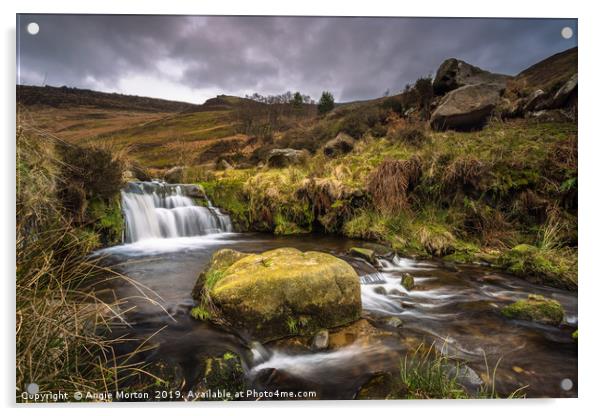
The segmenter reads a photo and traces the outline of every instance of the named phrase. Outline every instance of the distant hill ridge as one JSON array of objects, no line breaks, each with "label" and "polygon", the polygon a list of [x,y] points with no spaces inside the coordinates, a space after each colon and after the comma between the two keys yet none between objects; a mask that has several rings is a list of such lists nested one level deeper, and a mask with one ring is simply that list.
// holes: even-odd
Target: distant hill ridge
[{"label": "distant hill ridge", "polygon": [[17,85],[17,103],[28,106],[38,105],[62,108],[77,106],[88,106],[103,109],[124,109],[134,111],[163,112],[178,112],[197,111],[200,107],[199,105],[183,102],[115,93],[109,93],[63,86],[64,87]]}]

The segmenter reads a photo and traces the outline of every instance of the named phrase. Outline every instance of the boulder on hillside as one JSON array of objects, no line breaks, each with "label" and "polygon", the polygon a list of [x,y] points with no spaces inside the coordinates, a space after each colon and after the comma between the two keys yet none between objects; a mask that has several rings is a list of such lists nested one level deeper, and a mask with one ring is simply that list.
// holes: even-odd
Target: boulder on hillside
[{"label": "boulder on hillside", "polygon": [[574,74],[555,94],[551,102],[550,108],[560,108],[576,104],[578,82],[578,78],[577,74]]},{"label": "boulder on hillside", "polygon": [[323,150],[324,154],[329,157],[336,157],[348,153],[353,150],[355,142],[353,138],[344,132],[340,132],[337,136],[326,143]]},{"label": "boulder on hillside", "polygon": [[268,166],[278,168],[286,167],[291,165],[295,165],[305,163],[309,157],[309,152],[306,150],[300,150],[289,148],[283,149],[274,149],[269,152],[267,158],[267,162]]},{"label": "boulder on hillside", "polygon": [[169,170],[164,173],[164,180],[169,183],[175,184],[184,182],[183,181],[184,175],[184,168],[181,166],[176,166],[169,169]]},{"label": "boulder on hillside", "polygon": [[202,186],[201,185],[193,184],[180,184],[180,189],[183,195],[188,197],[191,198],[206,198],[206,195]]},{"label": "boulder on hillside", "polygon": [[340,326],[358,320],[362,311],[359,278],[354,269],[346,262],[329,254],[318,252],[302,252],[293,248],[279,248],[259,254],[246,254],[227,249],[216,252],[213,256],[208,270],[200,275],[192,296],[204,303],[208,298],[215,309],[214,313],[233,327],[246,332],[262,342],[300,334],[304,335],[315,334],[318,330]]},{"label": "boulder on hillside", "polygon": [[215,163],[215,169],[218,170],[229,170],[233,169],[233,167],[226,159],[222,158]]},{"label": "boulder on hillside", "polygon": [[444,61],[438,69],[433,82],[433,89],[436,95],[442,95],[448,92],[464,86],[480,84],[484,83],[493,85],[497,87],[499,92],[504,90],[507,82],[511,77],[506,75],[493,73],[489,72],[460,60],[451,58]]},{"label": "boulder on hillside", "polygon": [[546,94],[543,90],[537,89],[530,94],[524,101],[525,102],[520,105],[522,112],[526,112],[533,111],[539,108],[545,101]]},{"label": "boulder on hillside", "polygon": [[435,130],[445,130],[449,129],[465,131],[482,128],[498,103],[500,102],[500,91],[497,85],[489,84],[478,84],[476,85],[467,85],[454,90],[448,93],[443,99],[440,105],[433,113],[430,120],[431,127]]},{"label": "boulder on hillside", "polygon": [[575,121],[575,117],[571,112],[560,109],[551,109],[549,110],[542,110],[531,112],[526,113],[525,117],[527,118],[536,120],[540,122],[570,122]]}]

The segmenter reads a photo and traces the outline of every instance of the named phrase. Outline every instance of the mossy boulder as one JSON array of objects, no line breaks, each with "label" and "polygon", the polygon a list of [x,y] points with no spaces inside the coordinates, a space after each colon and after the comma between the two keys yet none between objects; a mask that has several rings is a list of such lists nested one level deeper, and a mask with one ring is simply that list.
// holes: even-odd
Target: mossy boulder
[{"label": "mossy boulder", "polygon": [[508,318],[515,319],[527,320],[543,324],[554,325],[558,325],[564,320],[564,310],[558,301],[546,298],[540,295],[530,294],[528,298],[519,300],[507,306],[502,309],[502,314]]},{"label": "mossy boulder", "polygon": [[192,295],[200,301],[212,305],[215,315],[235,328],[248,333],[259,341],[267,341],[298,334],[312,334],[320,329],[336,327],[359,319],[361,311],[361,302],[359,278],[354,269],[346,262],[329,254],[318,252],[302,252],[293,248],[279,248],[259,254],[247,254],[228,249],[220,250],[214,254],[209,269],[200,276]]},{"label": "mossy boulder", "polygon": [[370,263],[375,263],[376,259],[375,251],[368,248],[357,247],[353,247],[349,249],[349,254],[353,255],[352,256],[361,258],[369,262]]},{"label": "mossy boulder", "polygon": [[205,362],[205,366],[201,381],[202,388],[206,391],[202,397],[207,400],[217,400],[226,401],[235,399],[237,393],[246,389],[245,377],[242,362],[239,356],[231,352],[227,352],[220,356],[208,357]]},{"label": "mossy boulder", "polygon": [[401,280],[401,283],[404,288],[408,290],[412,290],[414,288],[415,284],[414,278],[411,274],[407,273],[404,273]]},{"label": "mossy boulder", "polygon": [[497,262],[501,267],[514,274],[527,278],[532,282],[570,290],[577,290],[577,284],[576,268],[552,251],[547,251],[528,244],[520,244],[507,251],[499,258]]}]

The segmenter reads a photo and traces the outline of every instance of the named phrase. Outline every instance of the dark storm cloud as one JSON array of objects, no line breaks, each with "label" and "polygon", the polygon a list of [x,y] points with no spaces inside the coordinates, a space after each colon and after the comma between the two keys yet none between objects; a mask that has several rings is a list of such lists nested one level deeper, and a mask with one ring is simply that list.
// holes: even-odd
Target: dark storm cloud
[{"label": "dark storm cloud", "polygon": [[[432,74],[444,58],[456,57],[492,71],[513,74],[550,55],[577,45],[576,36],[567,41],[560,36],[561,29],[568,25],[577,33],[576,19],[468,19],[243,17],[21,15],[19,33],[20,82],[85,87],[97,87],[128,92],[128,80],[136,76],[149,78],[148,96],[157,96],[152,84],[164,82],[193,90],[208,90],[242,94],[246,92],[275,93],[287,90],[299,90],[317,97],[324,88],[333,91],[338,101],[378,97],[386,90],[397,91],[420,76]],[[25,28],[31,20],[39,23],[41,30],[37,36],[28,35]]]}]

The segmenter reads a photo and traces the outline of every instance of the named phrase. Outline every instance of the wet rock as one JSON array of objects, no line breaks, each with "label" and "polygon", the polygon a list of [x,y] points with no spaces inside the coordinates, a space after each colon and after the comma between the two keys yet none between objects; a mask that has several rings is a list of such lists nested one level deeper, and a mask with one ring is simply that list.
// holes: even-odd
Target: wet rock
[{"label": "wet rock", "polygon": [[269,167],[280,168],[286,167],[292,165],[296,165],[305,163],[309,157],[309,152],[306,150],[300,150],[288,148],[283,149],[274,149],[269,152],[267,158],[267,163]]},{"label": "wet rock", "polygon": [[402,296],[404,295],[402,291],[395,289],[393,289],[388,292],[388,295],[398,296]]},{"label": "wet rock", "polygon": [[329,335],[329,349],[333,350],[356,344],[362,346],[373,346],[380,343],[384,343],[388,339],[399,340],[399,334],[373,326],[367,319],[361,319],[353,323],[339,328],[331,329]]},{"label": "wet rock", "polygon": [[415,284],[414,278],[411,274],[407,273],[402,274],[402,278],[401,282],[402,286],[408,290],[412,290],[414,288]]},{"label": "wet rock", "polygon": [[361,258],[367,261],[372,264],[374,264],[376,259],[374,251],[367,248],[353,247],[349,249],[349,253],[353,256]]},{"label": "wet rock", "polygon": [[483,381],[477,373],[473,369],[466,365],[451,365],[447,364],[443,366],[445,371],[446,370],[448,378],[454,379],[461,385],[467,389],[470,393],[476,393],[483,384]]},{"label": "wet rock", "polygon": [[214,400],[233,400],[235,393],[246,390],[245,380],[245,376],[240,357],[232,352],[227,352],[221,356],[206,358],[204,370],[201,382],[202,386],[201,391],[207,391],[212,393],[224,391],[230,393],[230,397],[208,397],[205,399]]},{"label": "wet rock", "polygon": [[430,120],[431,129],[442,131],[450,129],[463,131],[468,130],[476,130],[482,128],[486,122],[496,106],[500,101],[500,91],[498,85],[488,84],[478,84],[476,85],[467,85],[454,90],[448,93],[443,99],[440,105],[433,113]]},{"label": "wet rock", "polygon": [[194,296],[203,302],[203,296],[199,296],[199,292],[208,297],[215,306],[218,315],[232,326],[262,341],[266,341],[299,334],[312,334],[321,329],[339,326],[359,319],[361,312],[361,303],[359,277],[352,267],[344,261],[329,254],[318,252],[302,252],[293,248],[281,248],[258,254],[246,254],[228,250],[225,255],[218,252],[214,255],[209,268],[198,280]]},{"label": "wet rock", "polygon": [[395,377],[389,373],[377,373],[372,376],[359,390],[355,398],[359,400],[372,400],[395,399],[404,398],[407,394],[407,388]]},{"label": "wet rock", "polygon": [[403,326],[403,322],[400,318],[396,317],[390,317],[386,319],[385,323],[386,325],[394,328],[398,328]]},{"label": "wet rock", "polygon": [[464,86],[484,83],[493,85],[497,88],[498,92],[504,90],[507,82],[510,77],[506,75],[498,74],[489,72],[458,59],[451,58],[444,61],[438,69],[433,82],[433,89],[436,95],[442,95],[448,92]]},{"label": "wet rock", "polygon": [[527,299],[522,299],[504,307],[501,312],[506,317],[512,319],[517,319],[526,320],[549,325],[559,325],[564,320],[564,310],[558,301],[544,297],[540,295],[530,294]]},{"label": "wet rock", "polygon": [[327,142],[324,146],[323,153],[328,157],[332,158],[343,155],[352,151],[354,147],[355,142],[353,138],[344,132],[340,132],[335,138]]},{"label": "wet rock", "polygon": [[385,257],[391,255],[393,252],[391,248],[381,244],[368,242],[364,242],[366,243],[363,243],[363,247],[373,250],[376,255],[378,256]]},{"label": "wet rock", "polygon": [[164,180],[169,183],[181,183],[183,182],[184,174],[184,168],[181,166],[176,166],[171,168],[164,173]]},{"label": "wet rock", "polygon": [[329,334],[328,330],[324,329],[322,329],[315,335],[312,341],[312,349],[315,350],[323,350],[327,348],[328,348],[329,340]]},{"label": "wet rock", "polygon": [[446,270],[454,272],[458,272],[459,270],[459,269],[455,263],[450,261],[447,261],[443,263],[443,266]]},{"label": "wet rock", "polygon": [[382,295],[386,295],[387,293],[386,289],[382,286],[377,286],[375,287],[374,287],[373,291],[378,294]]}]

